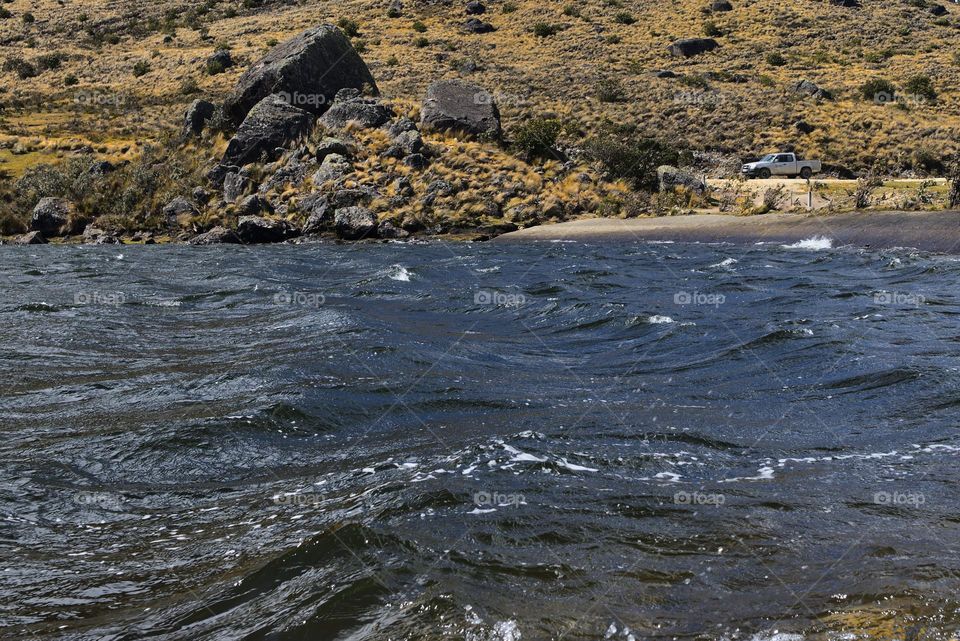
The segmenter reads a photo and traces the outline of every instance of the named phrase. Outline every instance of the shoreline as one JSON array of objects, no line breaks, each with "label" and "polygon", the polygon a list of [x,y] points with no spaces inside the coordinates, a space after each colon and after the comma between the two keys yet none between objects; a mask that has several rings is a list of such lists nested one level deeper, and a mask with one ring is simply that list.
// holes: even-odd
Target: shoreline
[{"label": "shoreline", "polygon": [[613,241],[617,242],[658,241],[752,243],[763,242],[794,243],[814,237],[830,238],[835,246],[850,245],[874,248],[910,247],[922,250],[945,253],[960,253],[960,210],[911,212],[899,211],[850,212],[825,215],[776,213],[753,216],[738,216],[719,214],[700,214],[670,217],[623,219],[597,218],[533,227],[498,236],[493,242],[552,241]]}]

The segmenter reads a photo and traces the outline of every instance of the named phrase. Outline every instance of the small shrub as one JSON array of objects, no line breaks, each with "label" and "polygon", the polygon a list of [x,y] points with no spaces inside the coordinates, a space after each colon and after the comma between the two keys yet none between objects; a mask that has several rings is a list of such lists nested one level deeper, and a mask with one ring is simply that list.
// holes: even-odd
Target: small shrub
[{"label": "small shrub", "polygon": [[225,70],[224,64],[220,61],[211,59],[206,62],[205,68],[207,75],[216,75],[224,72]]},{"label": "small shrub", "polygon": [[892,83],[884,79],[872,79],[861,85],[860,90],[861,97],[865,100],[879,103],[892,101],[894,95],[896,90]]},{"label": "small shrub", "polygon": [[704,35],[710,37],[716,37],[721,36],[723,32],[721,30],[713,21],[708,21],[703,24],[702,30]]},{"label": "small shrub", "polygon": [[2,67],[4,71],[13,71],[19,79],[23,80],[37,76],[37,70],[32,64],[24,60],[17,58],[10,58],[5,61]]},{"label": "small shrub", "polygon": [[266,40],[266,46],[270,48],[276,47],[279,43],[278,39],[274,38],[270,38]]},{"label": "small shrub", "polygon": [[342,18],[337,22],[337,26],[350,38],[357,37],[360,33],[359,24],[355,21],[347,18]]},{"label": "small shrub", "polygon": [[614,21],[619,24],[627,25],[631,25],[636,23],[636,18],[630,13],[626,11],[622,11],[617,13],[614,17]]},{"label": "small shrub", "polygon": [[658,180],[656,170],[660,165],[677,165],[680,161],[680,153],[676,148],[653,138],[629,135],[614,131],[589,140],[586,145],[587,153],[596,161],[600,163],[611,178],[627,180],[638,190],[653,192],[658,189]]},{"label": "small shrub", "polygon": [[541,22],[539,22],[533,25],[532,31],[535,36],[543,38],[552,36],[558,33],[560,29],[557,25]]},{"label": "small shrub", "polygon": [[428,38],[424,37],[417,37],[413,42],[414,46],[418,48],[424,48],[429,46],[430,42]]},{"label": "small shrub", "polygon": [[622,102],[627,98],[623,87],[619,80],[608,78],[599,81],[595,88],[595,94],[601,102],[609,103]]},{"label": "small shrub", "polygon": [[193,78],[186,78],[181,82],[179,89],[179,93],[183,95],[190,95],[195,93],[199,91],[199,87],[197,81]]},{"label": "small shrub", "polygon": [[916,75],[909,78],[904,85],[904,92],[912,97],[921,99],[930,102],[936,101],[937,93],[929,76],[923,75]]},{"label": "small shrub", "polygon": [[517,3],[510,1],[503,3],[502,12],[508,14],[515,12],[518,8]]},{"label": "small shrub", "polygon": [[426,25],[421,21],[417,21],[412,24],[412,28],[415,32],[420,33],[424,33],[428,30]]},{"label": "small shrub", "polygon": [[25,24],[31,24],[35,22],[35,16],[31,13],[27,12],[22,15],[22,22]]},{"label": "small shrub", "polygon": [[772,52],[766,55],[766,60],[769,65],[778,67],[786,65],[786,60],[783,55],[778,52]]},{"label": "small shrub", "polygon": [[138,61],[133,68],[133,73],[135,77],[140,77],[148,73],[151,68],[149,63],[145,61]]},{"label": "small shrub", "polygon": [[520,152],[528,156],[540,156],[550,153],[553,149],[562,130],[562,125],[559,120],[551,119],[535,118],[520,126],[514,133],[514,146]]},{"label": "small shrub", "polygon": [[581,12],[580,8],[575,5],[569,4],[563,8],[563,15],[570,17],[581,17]]},{"label": "small shrub", "polygon": [[68,74],[64,79],[64,85],[68,87],[77,85],[79,81],[78,81],[77,77],[73,74]]},{"label": "small shrub", "polygon": [[0,19],[7,19],[11,17],[12,17],[12,13],[7,9],[4,7],[0,7]]}]

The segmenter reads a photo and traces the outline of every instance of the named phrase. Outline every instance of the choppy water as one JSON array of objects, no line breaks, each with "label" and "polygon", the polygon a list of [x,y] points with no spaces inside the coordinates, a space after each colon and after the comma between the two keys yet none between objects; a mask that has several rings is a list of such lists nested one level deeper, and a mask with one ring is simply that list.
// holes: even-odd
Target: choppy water
[{"label": "choppy water", "polygon": [[87,639],[636,639],[835,638],[950,638],[960,628],[958,417],[960,406],[960,264],[951,258],[900,251],[870,252],[812,242],[794,247],[661,244],[408,245],[231,247],[24,247],[0,251],[0,426],[0,637]]}]

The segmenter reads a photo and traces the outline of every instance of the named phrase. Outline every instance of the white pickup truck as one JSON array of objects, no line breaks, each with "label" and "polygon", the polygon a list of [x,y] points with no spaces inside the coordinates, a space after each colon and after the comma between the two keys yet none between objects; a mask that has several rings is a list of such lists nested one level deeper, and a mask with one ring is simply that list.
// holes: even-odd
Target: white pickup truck
[{"label": "white pickup truck", "polygon": [[802,160],[793,153],[778,153],[776,154],[768,154],[756,162],[744,164],[741,170],[743,175],[750,177],[769,178],[773,175],[794,177],[799,176],[805,179],[822,170],[822,163],[818,160]]}]

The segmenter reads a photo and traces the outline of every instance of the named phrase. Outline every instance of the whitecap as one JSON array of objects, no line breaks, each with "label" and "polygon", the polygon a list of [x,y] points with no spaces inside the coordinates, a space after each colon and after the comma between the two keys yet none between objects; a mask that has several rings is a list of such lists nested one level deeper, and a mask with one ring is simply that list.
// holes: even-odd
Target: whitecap
[{"label": "whitecap", "polygon": [[783,248],[788,249],[796,249],[813,250],[815,251],[829,249],[833,248],[833,240],[824,236],[815,236],[810,238],[804,239],[792,244],[786,245],[782,245]]},{"label": "whitecap", "polygon": [[648,317],[647,321],[651,324],[667,324],[676,322],[671,317],[663,315],[655,315]]},{"label": "whitecap", "polygon": [[408,282],[411,280],[411,272],[401,265],[393,265],[389,274],[389,278],[397,281]]},{"label": "whitecap", "polygon": [[727,267],[738,263],[737,259],[731,258],[727,258],[717,263],[709,266],[712,268],[723,267]]}]

